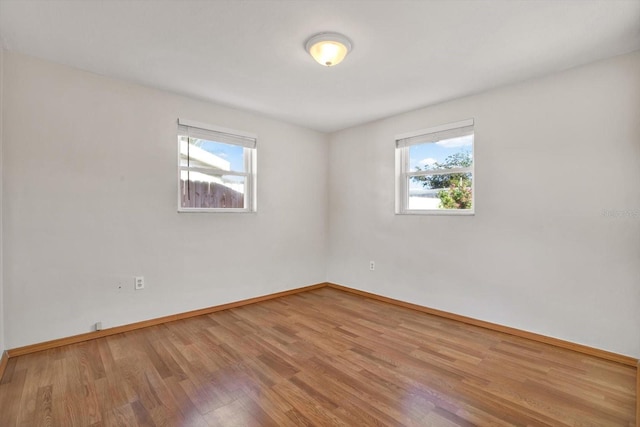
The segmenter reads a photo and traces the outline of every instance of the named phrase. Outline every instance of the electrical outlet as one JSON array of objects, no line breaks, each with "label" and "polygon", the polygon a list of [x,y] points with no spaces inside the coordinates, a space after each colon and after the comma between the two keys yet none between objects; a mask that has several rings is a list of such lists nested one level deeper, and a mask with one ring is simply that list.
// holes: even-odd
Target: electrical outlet
[{"label": "electrical outlet", "polygon": [[374,261],[370,261],[369,268],[372,271],[376,270],[375,269],[375,263]]},{"label": "electrical outlet", "polygon": [[103,329],[102,324],[102,322],[100,321],[95,323],[95,331],[99,331]]},{"label": "electrical outlet", "polygon": [[134,278],[135,282],[135,290],[140,290],[144,289],[145,285],[143,276],[137,276]]}]

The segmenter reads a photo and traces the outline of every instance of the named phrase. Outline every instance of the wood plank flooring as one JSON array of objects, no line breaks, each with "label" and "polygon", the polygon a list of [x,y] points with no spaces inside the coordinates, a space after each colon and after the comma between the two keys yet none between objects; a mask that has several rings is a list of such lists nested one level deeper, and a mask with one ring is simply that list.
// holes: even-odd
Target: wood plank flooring
[{"label": "wood plank flooring", "polygon": [[635,426],[636,368],[441,318],[329,288],[324,288],[228,310],[9,359],[0,387],[0,426],[326,426]]}]

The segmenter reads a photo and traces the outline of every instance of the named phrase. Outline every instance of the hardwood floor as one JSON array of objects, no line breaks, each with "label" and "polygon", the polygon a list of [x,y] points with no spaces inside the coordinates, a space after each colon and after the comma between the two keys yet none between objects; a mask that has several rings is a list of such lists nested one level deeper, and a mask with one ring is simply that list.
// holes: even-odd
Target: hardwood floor
[{"label": "hardwood floor", "polygon": [[434,316],[329,288],[324,288],[250,305],[9,359],[0,387],[0,426],[293,426],[300,425],[383,426],[635,426],[636,368]]}]

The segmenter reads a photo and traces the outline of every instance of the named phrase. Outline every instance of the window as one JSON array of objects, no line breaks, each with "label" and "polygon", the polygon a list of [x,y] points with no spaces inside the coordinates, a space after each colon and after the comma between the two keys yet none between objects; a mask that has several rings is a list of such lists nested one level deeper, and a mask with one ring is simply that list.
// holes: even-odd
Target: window
[{"label": "window", "polygon": [[255,196],[256,180],[256,136],[251,134],[187,120],[178,119],[179,189],[178,211],[191,212],[251,212],[256,210]]},{"label": "window", "polygon": [[396,136],[396,213],[403,214],[474,214],[474,157],[473,153],[474,141],[473,118],[472,119]]}]

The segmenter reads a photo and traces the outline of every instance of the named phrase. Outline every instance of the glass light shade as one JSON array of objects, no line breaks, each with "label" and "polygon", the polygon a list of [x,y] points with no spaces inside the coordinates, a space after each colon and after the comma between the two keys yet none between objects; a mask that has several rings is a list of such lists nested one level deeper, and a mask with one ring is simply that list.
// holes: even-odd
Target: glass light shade
[{"label": "glass light shade", "polygon": [[328,67],[336,65],[344,59],[351,49],[351,43],[346,37],[336,33],[321,33],[310,38],[306,43],[305,48],[318,63]]}]

